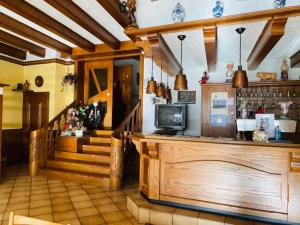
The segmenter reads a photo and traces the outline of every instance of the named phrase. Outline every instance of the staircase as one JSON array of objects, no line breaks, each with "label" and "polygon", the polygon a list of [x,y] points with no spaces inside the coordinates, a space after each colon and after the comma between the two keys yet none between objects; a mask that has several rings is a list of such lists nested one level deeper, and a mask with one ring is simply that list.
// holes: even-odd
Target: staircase
[{"label": "staircase", "polygon": [[61,179],[68,180],[73,182],[77,182],[85,184],[95,185],[105,187],[109,187],[110,166],[111,158],[110,154],[111,150],[111,137],[112,131],[95,131],[93,136],[89,137],[89,143],[82,145],[82,152],[77,152],[75,149],[74,152],[65,151],[62,149],[56,148],[54,154],[54,159],[47,159],[47,167],[40,170],[41,175]]}]

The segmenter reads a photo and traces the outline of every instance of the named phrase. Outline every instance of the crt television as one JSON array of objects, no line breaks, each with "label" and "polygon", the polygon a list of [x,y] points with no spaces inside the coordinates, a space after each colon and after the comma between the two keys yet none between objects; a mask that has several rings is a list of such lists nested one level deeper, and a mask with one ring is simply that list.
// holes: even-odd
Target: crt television
[{"label": "crt television", "polygon": [[183,104],[157,104],[155,107],[155,124],[156,128],[161,129],[165,129],[184,130],[186,127],[187,105]]}]

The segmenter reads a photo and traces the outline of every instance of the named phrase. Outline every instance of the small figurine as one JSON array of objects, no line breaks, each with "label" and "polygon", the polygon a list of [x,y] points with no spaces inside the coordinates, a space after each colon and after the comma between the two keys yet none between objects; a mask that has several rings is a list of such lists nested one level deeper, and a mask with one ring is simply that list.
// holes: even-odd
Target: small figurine
[{"label": "small figurine", "polygon": [[232,83],[232,79],[234,74],[233,67],[234,67],[233,62],[229,62],[227,65],[227,67],[226,78],[225,83]]},{"label": "small figurine", "polygon": [[287,59],[285,59],[282,61],[281,70],[281,80],[283,81],[287,81],[288,79],[288,73],[289,67]]},{"label": "small figurine", "polygon": [[278,104],[280,105],[281,109],[281,117],[279,118],[283,119],[287,119],[288,118],[287,114],[288,116],[288,113],[290,105],[294,104],[290,101],[287,102],[279,102]]},{"label": "small figurine", "polygon": [[200,85],[205,84],[206,84],[209,79],[209,77],[206,71],[203,73],[202,79],[201,77],[201,81],[198,81],[202,84]]}]

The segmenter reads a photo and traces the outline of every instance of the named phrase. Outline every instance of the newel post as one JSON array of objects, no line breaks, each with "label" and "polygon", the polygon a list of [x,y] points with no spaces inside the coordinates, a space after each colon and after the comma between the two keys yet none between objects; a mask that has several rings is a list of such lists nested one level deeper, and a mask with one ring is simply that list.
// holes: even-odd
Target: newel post
[{"label": "newel post", "polygon": [[121,139],[115,138],[113,135],[112,137],[111,148],[111,152],[110,181],[110,189],[113,190],[117,190],[121,189],[122,185],[123,171],[123,153],[124,155],[123,146],[123,142],[121,137]]}]

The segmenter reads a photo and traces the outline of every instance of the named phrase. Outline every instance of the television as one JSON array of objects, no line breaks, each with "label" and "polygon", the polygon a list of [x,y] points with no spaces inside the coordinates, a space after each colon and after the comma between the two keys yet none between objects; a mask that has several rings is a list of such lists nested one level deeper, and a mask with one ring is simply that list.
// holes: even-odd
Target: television
[{"label": "television", "polygon": [[184,130],[186,127],[187,105],[183,104],[157,104],[155,107],[155,127],[159,129]]}]

